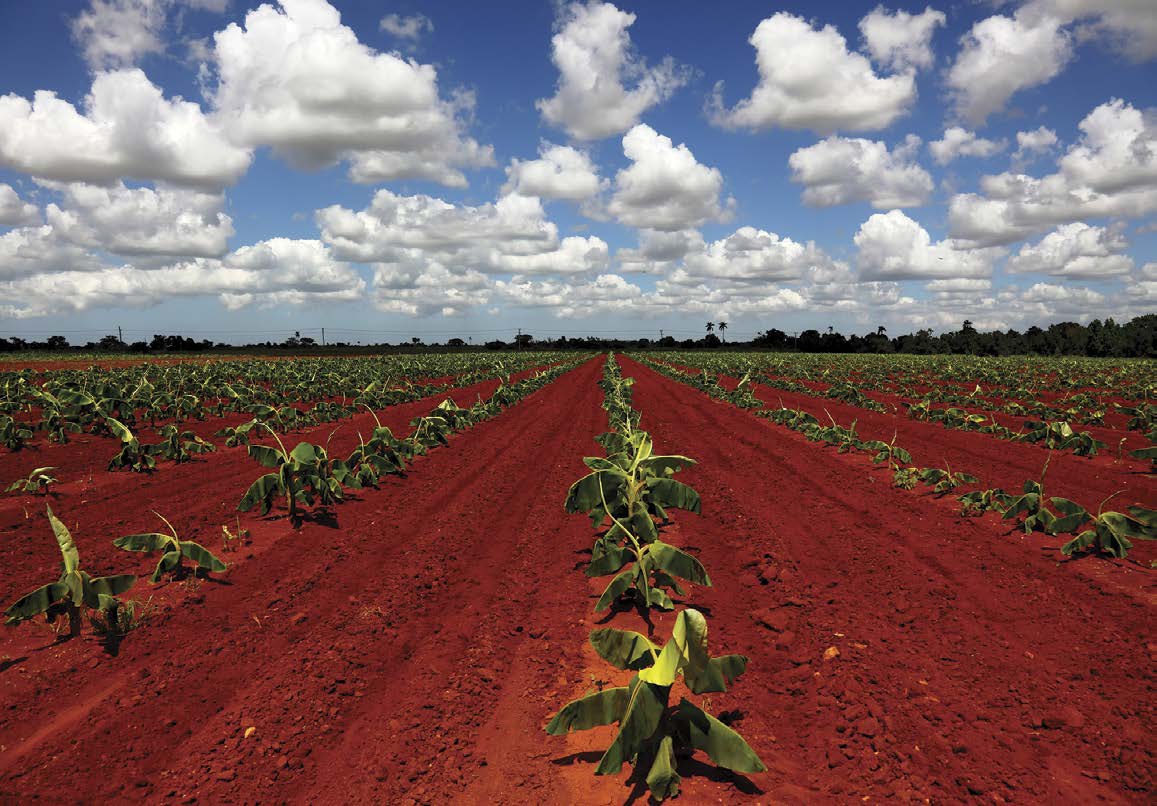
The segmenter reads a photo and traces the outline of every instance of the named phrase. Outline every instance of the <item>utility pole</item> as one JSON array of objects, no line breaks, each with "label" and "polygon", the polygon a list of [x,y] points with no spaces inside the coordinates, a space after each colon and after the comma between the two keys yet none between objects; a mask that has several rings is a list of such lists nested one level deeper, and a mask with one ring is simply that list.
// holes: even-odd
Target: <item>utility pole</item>
[{"label": "utility pole", "polygon": [[664,337],[664,330],[662,329],[659,330],[660,334],[660,339],[661,341]]},{"label": "utility pole", "polygon": [[518,336],[516,339],[517,351],[521,351],[521,328],[518,328]]},{"label": "utility pole", "polygon": [[323,326],[321,329],[321,336],[322,346],[326,346],[325,333],[325,329]]},{"label": "utility pole", "polygon": [[118,341],[122,343],[123,345],[123,332],[121,326],[118,325]]}]

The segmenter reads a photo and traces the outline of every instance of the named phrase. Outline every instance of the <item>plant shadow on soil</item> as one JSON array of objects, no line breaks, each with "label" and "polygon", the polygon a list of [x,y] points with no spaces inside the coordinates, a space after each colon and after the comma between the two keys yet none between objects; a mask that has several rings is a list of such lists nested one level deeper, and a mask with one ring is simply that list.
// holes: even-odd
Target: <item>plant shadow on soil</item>
[{"label": "plant shadow on soil", "polygon": [[28,660],[28,656],[26,655],[15,658],[5,658],[4,660],[0,660],[0,674]]},{"label": "plant shadow on soil", "polygon": [[[730,784],[745,795],[761,795],[765,792],[744,775],[706,763],[694,758],[679,758],[675,767],[681,778],[686,779],[698,777],[717,783]],[[647,795],[648,789],[642,767],[636,767],[625,782],[632,787],[624,797],[624,806],[630,806],[638,802]],[[557,766],[572,766],[578,763],[597,764],[603,756],[603,751],[580,751],[553,759],[550,763]],[[647,802],[655,802],[648,797]]]}]

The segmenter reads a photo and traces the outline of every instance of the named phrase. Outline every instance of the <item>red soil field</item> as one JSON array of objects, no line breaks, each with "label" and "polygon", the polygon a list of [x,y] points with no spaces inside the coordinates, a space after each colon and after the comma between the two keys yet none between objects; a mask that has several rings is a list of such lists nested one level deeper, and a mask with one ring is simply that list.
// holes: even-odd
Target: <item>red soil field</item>
[{"label": "red soil field", "polygon": [[[122,641],[115,656],[89,637],[60,642],[33,624],[4,631],[0,660],[0,801],[72,801],[376,803],[644,803],[646,788],[621,775],[594,778],[593,767],[614,734],[610,728],[551,738],[542,727],[564,703],[621,674],[601,663],[585,640],[600,623],[646,632],[649,626],[633,612],[605,618],[592,610],[601,585],[581,574],[594,535],[587,518],[563,513],[562,501],[605,427],[598,357],[413,462],[405,477],[387,477],[379,490],[353,491],[331,518],[308,519],[296,530],[282,517],[241,519],[253,530],[253,544],[223,556],[232,566],[220,579],[148,586],[153,561],[112,548],[113,537],[159,527],[149,508],[167,515],[182,535],[217,549],[219,532],[248,483],[263,470],[237,448],[145,477],[94,470],[93,480],[64,485],[53,509],[72,527],[85,565],[100,574],[133,571],[145,577],[131,595],[157,598],[158,618]],[[1045,540],[1013,534],[996,517],[960,518],[956,502],[892,489],[879,466],[827,449],[622,358],[623,373],[636,378],[634,401],[660,452],[687,454],[700,463],[678,475],[702,495],[703,516],[679,513],[664,539],[698,553],[717,587],[693,589],[687,601],[708,615],[712,653],[739,652],[752,658],[747,671],[726,694],[710,696],[709,711],[727,712],[770,771],[741,777],[695,761],[684,765],[681,803],[828,803],[895,796],[902,801],[1147,802],[1152,792],[1152,572],[1132,564],[1089,560],[1059,565]],[[2,602],[54,577],[58,562],[39,496],[0,499]],[[388,408],[382,421],[398,432],[433,404],[431,399]],[[652,616],[656,639],[667,638],[674,615]],[[293,437],[323,441],[332,424]],[[465,406],[474,395],[452,393]]]}]

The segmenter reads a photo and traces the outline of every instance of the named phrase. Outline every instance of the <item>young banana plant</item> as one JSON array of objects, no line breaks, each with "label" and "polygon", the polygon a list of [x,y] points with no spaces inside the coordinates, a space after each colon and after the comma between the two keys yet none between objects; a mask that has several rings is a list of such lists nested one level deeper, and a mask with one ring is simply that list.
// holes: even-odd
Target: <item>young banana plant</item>
[{"label": "young banana plant", "polygon": [[933,468],[925,468],[919,476],[924,483],[934,485],[933,492],[940,495],[945,495],[965,484],[975,484],[979,480],[974,476],[961,472],[954,473],[946,460],[945,469]]},{"label": "young banana plant", "polygon": [[323,446],[301,442],[291,451],[287,451],[279,436],[266,423],[259,423],[274,436],[278,447],[250,444],[248,451],[250,456],[274,472],[259,477],[249,488],[238,505],[238,511],[247,512],[257,505],[261,506],[261,515],[268,514],[277,495],[285,495],[291,521],[300,521],[298,502],[312,507],[315,497],[324,507],[343,499],[342,484],[351,476],[344,462],[330,460]]},{"label": "young banana plant", "polygon": [[49,485],[58,483],[58,480],[51,476],[50,472],[56,469],[52,467],[40,467],[32,470],[26,478],[18,479],[12,483],[6,488],[5,492],[19,491],[27,493],[40,493],[47,494]]},{"label": "young banana plant", "polygon": [[42,586],[20,598],[5,611],[5,625],[14,625],[44,613],[50,624],[63,614],[68,616],[71,636],[79,635],[81,629],[83,608],[105,610],[109,617],[108,623],[115,624],[119,602],[115,597],[131,588],[137,578],[130,574],[94,578],[81,568],[79,553],[67,528],[53,513],[50,506],[46,506],[46,513],[62,557],[62,575],[57,582]]},{"label": "young banana plant", "polygon": [[681,779],[676,770],[678,756],[688,756],[697,750],[705,752],[718,766],[742,773],[755,773],[767,770],[757,755],[738,733],[684,697],[675,705],[670,704],[671,689],[680,674],[691,693],[724,692],[744,671],[749,659],[739,654],[710,658],[707,645],[707,622],[701,613],[689,608],[678,613],[670,639],[660,648],[639,633],[608,628],[591,632],[590,642],[599,655],[614,667],[635,672],[627,686],[605,689],[566,704],[545,727],[548,734],[555,735],[618,723],[618,733],[598,764],[595,775],[617,774],[625,762],[634,765],[636,774],[643,775],[654,798],[659,801],[678,794]]},{"label": "young banana plant", "polygon": [[[1062,546],[1061,551],[1066,556],[1090,550],[1099,550],[1119,559],[1125,558],[1133,546],[1132,539],[1151,540],[1157,539],[1157,511],[1138,506],[1128,507],[1128,514],[1113,511],[1103,512],[1104,504],[1118,493],[1102,502],[1095,517],[1081,509],[1084,516],[1081,521],[1092,519],[1092,526]],[[1052,498],[1054,504],[1065,499]],[[1076,526],[1066,531],[1075,531]],[[1067,502],[1078,509],[1077,505]]]},{"label": "young banana plant", "polygon": [[151,577],[153,583],[159,582],[165,572],[172,572],[178,577],[182,576],[184,571],[182,559],[187,558],[199,568],[209,572],[220,572],[226,569],[227,565],[198,543],[180,539],[171,523],[163,516],[154,511],[155,515],[163,521],[171,534],[155,533],[132,534],[113,540],[115,546],[124,550],[150,553],[159,551],[164,552]]},{"label": "young banana plant", "polygon": [[0,414],[0,444],[12,451],[20,450],[26,441],[32,438],[33,431],[6,414]]},{"label": "young banana plant", "polygon": [[163,457],[178,463],[190,461],[193,454],[199,454],[216,451],[214,445],[197,436],[191,431],[181,431],[174,425],[166,425],[157,430],[163,441],[158,446],[151,446]]},{"label": "young banana plant", "polygon": [[156,461],[153,453],[156,446],[142,445],[129,428],[119,421],[111,417],[106,419],[106,424],[115,437],[121,440],[121,451],[111,459],[108,466],[109,471],[127,467],[136,472],[144,472],[156,469]]},{"label": "young banana plant", "polygon": [[[694,557],[659,540],[654,517],[666,519],[666,508],[677,508],[700,513],[700,499],[694,489],[671,478],[674,472],[695,462],[687,457],[654,455],[650,437],[645,431],[635,430],[624,435],[616,432],[600,435],[599,440],[608,450],[608,458],[586,457],[583,462],[594,471],[573,484],[564,505],[567,512],[586,512],[597,529],[608,516],[612,525],[595,543],[587,576],[594,577],[616,574],[596,604],[596,611],[603,610],[631,591],[643,607],[653,606],[669,611],[674,605],[663,587],[669,588],[679,595],[685,595],[676,578],[707,586],[711,584],[705,569]],[[632,562],[634,566],[624,572],[620,569]]]}]

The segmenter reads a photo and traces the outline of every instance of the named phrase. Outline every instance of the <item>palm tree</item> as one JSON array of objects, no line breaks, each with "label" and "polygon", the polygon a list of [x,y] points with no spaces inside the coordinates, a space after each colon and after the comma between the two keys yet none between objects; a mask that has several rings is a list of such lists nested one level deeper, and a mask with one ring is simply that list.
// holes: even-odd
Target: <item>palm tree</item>
[{"label": "palm tree", "polygon": [[720,321],[718,324],[718,328],[720,332],[721,336],[724,336],[723,341],[726,342],[724,334],[728,326],[727,321]]},{"label": "palm tree", "polygon": [[713,332],[715,326],[713,322],[708,321],[706,324],[706,330],[708,334]]}]

